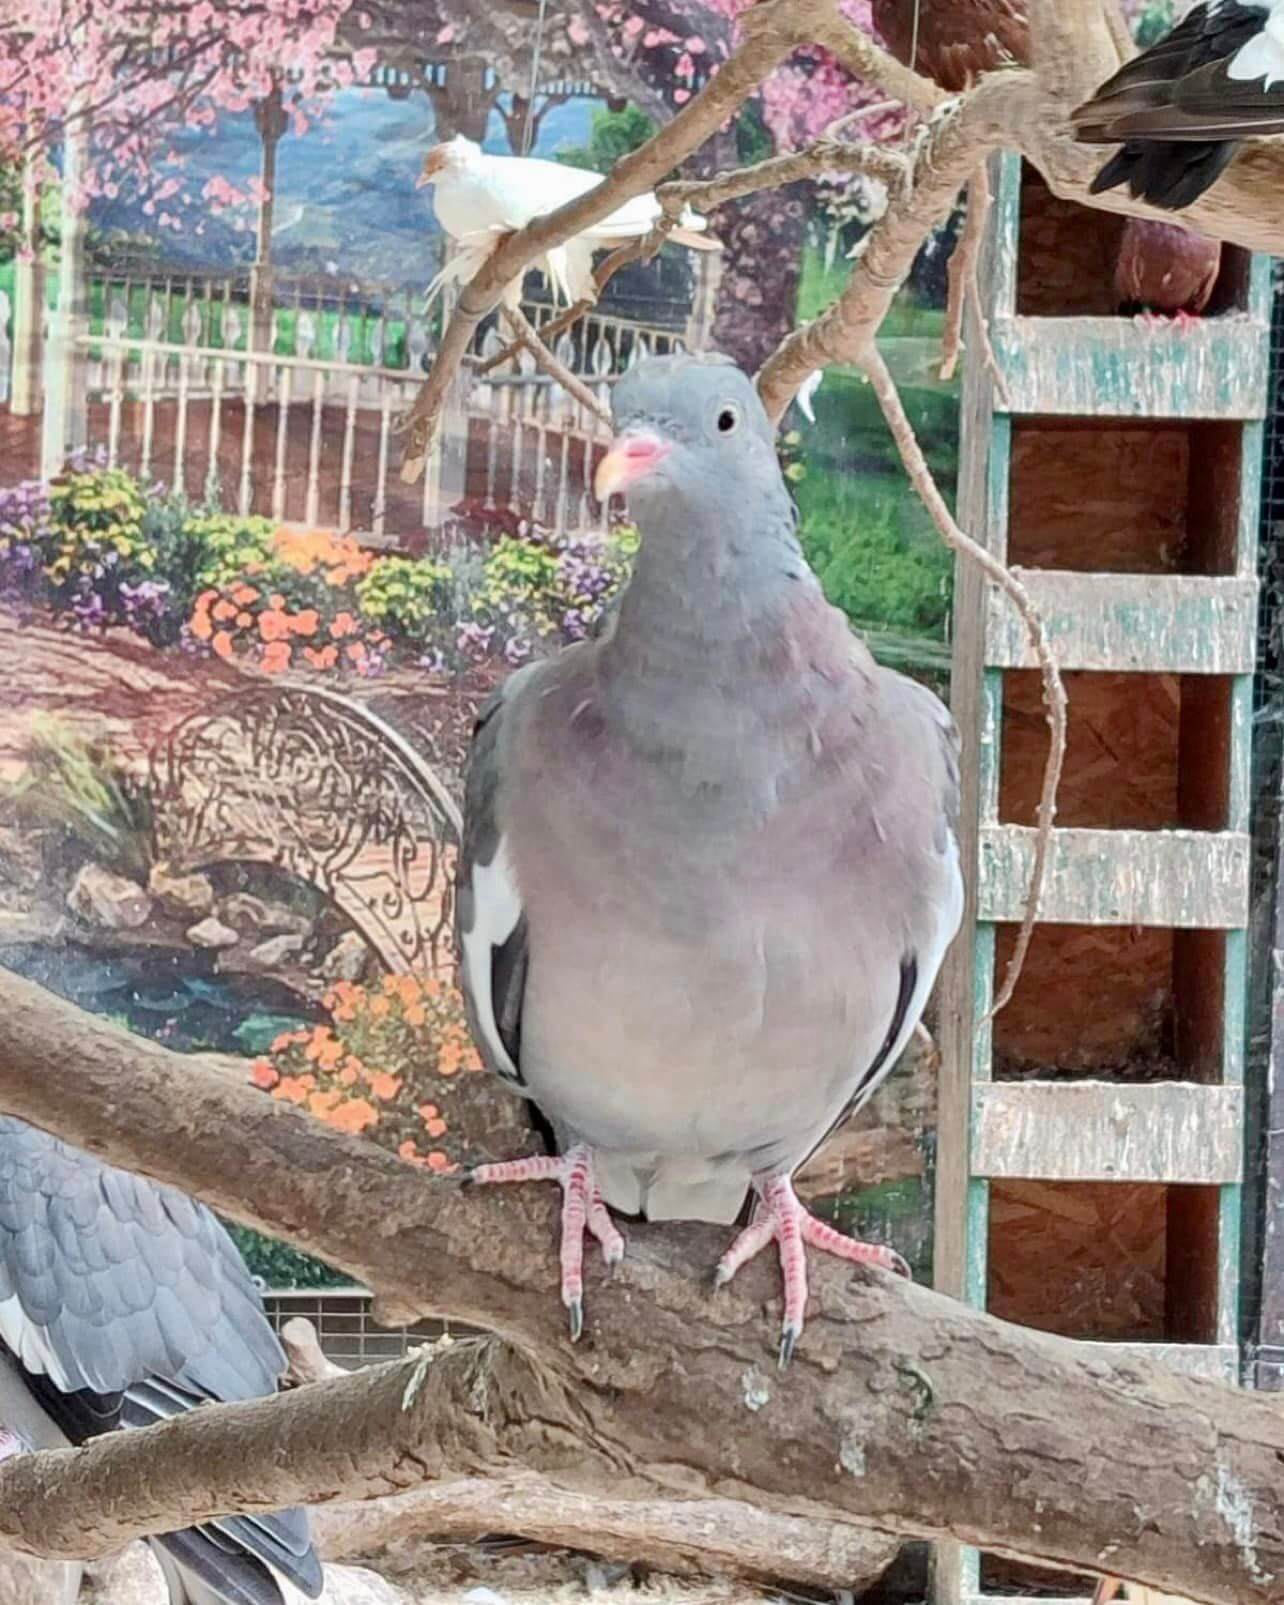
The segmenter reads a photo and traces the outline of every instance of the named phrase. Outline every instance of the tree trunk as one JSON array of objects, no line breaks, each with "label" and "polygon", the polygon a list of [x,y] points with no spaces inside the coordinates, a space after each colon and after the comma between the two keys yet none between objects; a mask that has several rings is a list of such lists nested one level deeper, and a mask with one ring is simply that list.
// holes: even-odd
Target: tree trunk
[{"label": "tree trunk", "polygon": [[713,232],[723,241],[722,271],[713,326],[712,346],[730,356],[746,371],[754,374],[794,326],[804,243],[813,186],[796,184],[777,190],[766,190],[720,208],[711,220]]}]

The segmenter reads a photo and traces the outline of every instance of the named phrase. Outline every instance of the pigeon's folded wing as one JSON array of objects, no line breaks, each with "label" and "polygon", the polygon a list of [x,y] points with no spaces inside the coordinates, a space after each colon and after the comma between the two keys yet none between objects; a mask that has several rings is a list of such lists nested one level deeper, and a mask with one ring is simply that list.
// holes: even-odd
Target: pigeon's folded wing
[{"label": "pigeon's folded wing", "polygon": [[465,824],[457,881],[456,917],[463,989],[474,1040],[488,1068],[515,1086],[525,1086],[521,1070],[521,1019],[528,960],[527,920],[506,847],[499,812],[508,719],[517,696],[540,666],[532,664],[512,675],[483,707],[476,724],[466,783]]}]

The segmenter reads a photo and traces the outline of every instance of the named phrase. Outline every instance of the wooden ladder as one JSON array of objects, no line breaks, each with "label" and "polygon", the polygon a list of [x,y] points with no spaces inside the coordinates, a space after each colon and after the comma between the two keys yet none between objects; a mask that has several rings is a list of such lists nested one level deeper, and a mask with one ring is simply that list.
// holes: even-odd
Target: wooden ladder
[{"label": "wooden ladder", "polygon": [[[1002,977],[1001,953],[1024,909],[1036,832],[1003,816],[1003,763],[1011,748],[1004,716],[1012,675],[1035,668],[1024,627],[1004,595],[962,563],[956,588],[953,705],[964,739],[963,849],[969,889],[963,929],[943,972],[939,1033],[942,1058],[936,1177],[935,1286],[982,1309],[990,1306],[994,1185],[1130,1183],[1162,1185],[1166,1252],[1182,1253],[1178,1283],[1165,1282],[1165,1298],[1181,1311],[1172,1341],[1099,1345],[1123,1358],[1134,1348],[1188,1373],[1237,1381],[1240,1224],[1244,1128],[1242,1075],[1250,860],[1250,730],[1257,608],[1256,547],[1270,305],[1269,259],[1231,253],[1223,277],[1235,283],[1232,308],[1185,331],[1108,315],[1031,316],[1023,279],[1023,189],[1042,198],[1030,231],[1047,245],[1057,228],[1078,226],[1014,155],[992,163],[995,204],[981,270],[982,298],[1007,399],[1001,399],[969,333],[958,500],[961,525],[1002,559],[1041,549],[1071,555],[1073,563],[1020,568],[1064,672],[1173,677],[1180,706],[1174,828],[1095,828],[1057,827],[1034,942],[1050,927],[1154,927],[1173,932],[1171,979],[1180,1078],[1105,1080],[1024,1068],[1018,1079],[996,1074],[995,1037],[1004,1020],[982,1023]],[[1059,535],[1046,536],[1038,484],[1024,468],[1014,524],[1015,447],[1090,432],[1096,419],[1102,433],[1146,420],[1168,420],[1166,442],[1186,419],[1193,425],[1184,529],[1203,572],[1096,572],[1090,554],[1066,544],[1064,494]],[[1004,1596],[983,1591],[978,1551],[951,1542],[937,1546],[934,1594],[940,1605],[972,1605]],[[1113,534],[1084,517],[1082,530],[1108,550]],[[1113,221],[1079,209],[1084,229],[1118,227]],[[1033,752],[1032,693],[1026,690],[1025,735]],[[1087,1024],[1099,1003],[1087,994],[1077,1000]],[[1050,289],[1042,310],[1060,310]],[[1098,488],[1084,475],[1084,500]]]}]

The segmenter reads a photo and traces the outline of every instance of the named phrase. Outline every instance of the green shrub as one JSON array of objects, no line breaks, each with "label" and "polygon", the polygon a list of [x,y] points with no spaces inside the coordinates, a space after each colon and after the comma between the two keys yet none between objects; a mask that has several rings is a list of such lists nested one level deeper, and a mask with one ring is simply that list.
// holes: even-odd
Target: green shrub
[{"label": "green shrub", "polygon": [[184,560],[194,562],[192,595],[207,588],[221,589],[231,584],[251,568],[273,570],[276,566],[274,543],[276,527],[269,519],[214,512],[188,516],[183,525]]},{"label": "green shrub", "polygon": [[376,559],[356,586],[359,609],[362,616],[382,626],[389,634],[413,641],[423,640],[436,631],[449,616],[454,604],[455,580],[449,567],[424,558],[414,559],[398,556],[384,556]]}]

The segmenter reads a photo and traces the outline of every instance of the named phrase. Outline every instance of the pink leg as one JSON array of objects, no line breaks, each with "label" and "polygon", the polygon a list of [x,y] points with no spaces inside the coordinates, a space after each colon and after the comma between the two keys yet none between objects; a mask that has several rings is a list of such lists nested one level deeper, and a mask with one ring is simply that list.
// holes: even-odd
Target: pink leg
[{"label": "pink leg", "polygon": [[797,1199],[789,1177],[773,1176],[755,1181],[758,1199],[752,1221],[735,1239],[719,1262],[714,1283],[724,1286],[742,1265],[773,1240],[777,1243],[784,1285],[784,1311],[779,1358],[782,1367],[789,1362],[804,1325],[807,1290],[806,1245],[854,1263],[876,1266],[909,1277],[909,1267],[900,1255],[885,1246],[858,1242],[812,1216]]},{"label": "pink leg", "polygon": [[612,1222],[595,1179],[592,1152],[588,1145],[576,1144],[559,1156],[539,1156],[513,1161],[484,1164],[473,1169],[470,1179],[480,1184],[557,1180],[563,1191],[560,1252],[561,1298],[568,1311],[571,1341],[579,1340],[583,1326],[583,1244],[586,1231],[600,1244],[605,1265],[618,1264],[625,1252],[624,1239]]}]

